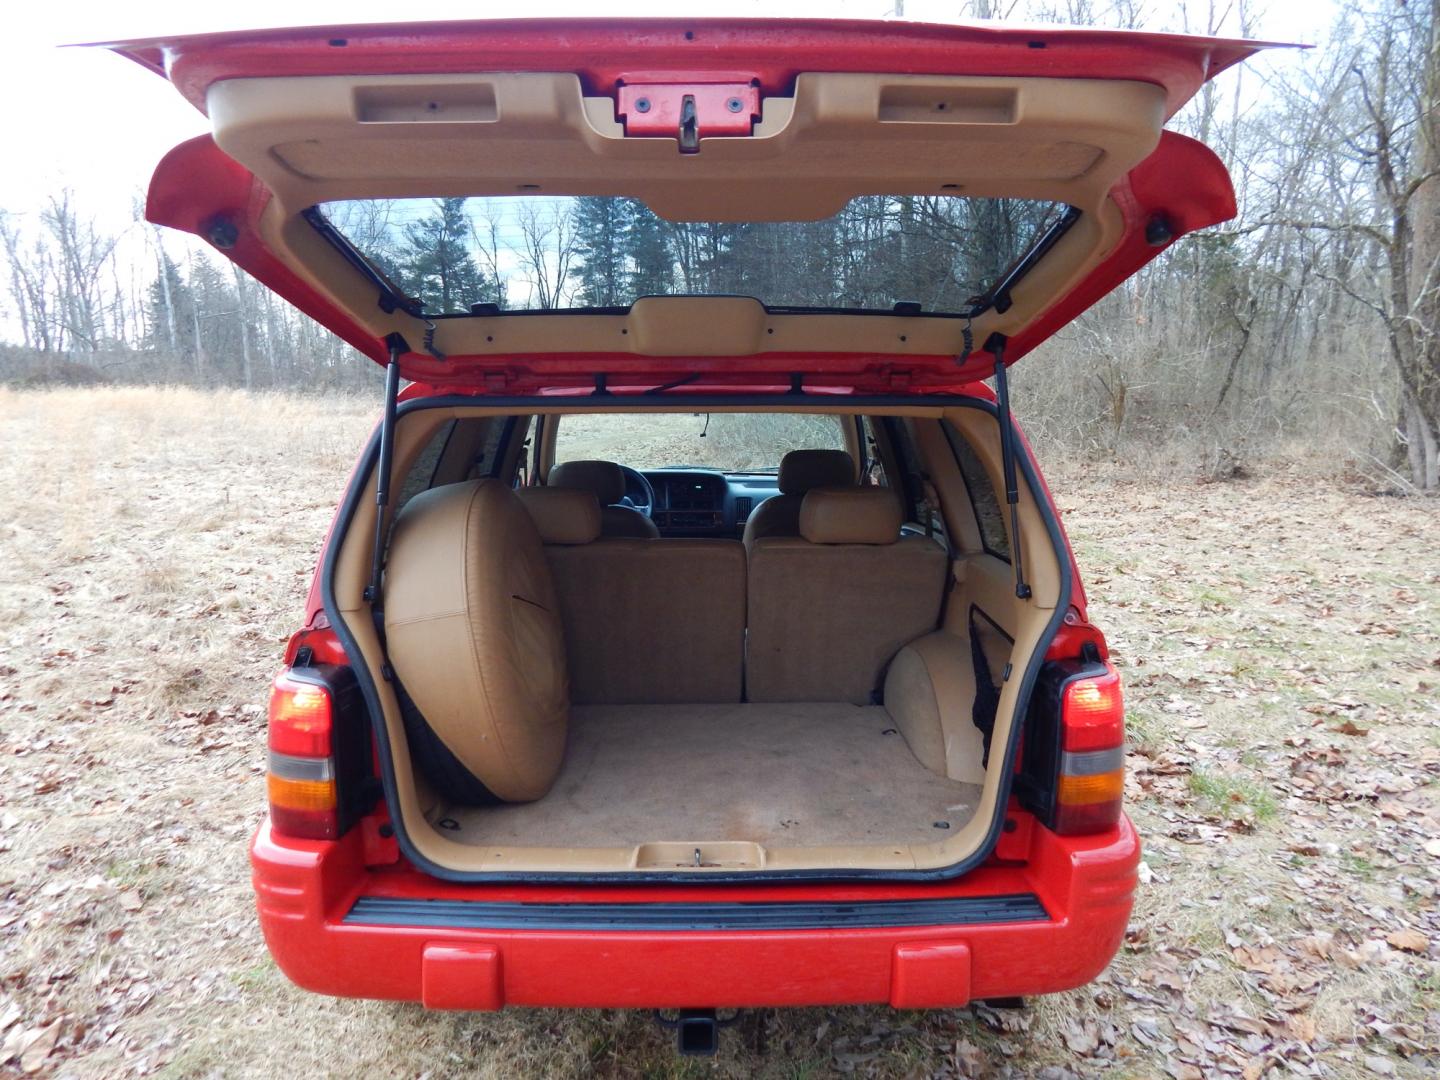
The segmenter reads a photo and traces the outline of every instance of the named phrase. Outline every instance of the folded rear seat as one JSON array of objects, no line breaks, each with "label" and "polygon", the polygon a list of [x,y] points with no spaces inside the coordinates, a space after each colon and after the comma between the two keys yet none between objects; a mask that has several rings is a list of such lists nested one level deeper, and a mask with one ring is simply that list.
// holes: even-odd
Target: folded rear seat
[{"label": "folded rear seat", "polygon": [[751,701],[842,701],[868,705],[882,682],[886,665],[905,644],[935,629],[939,619],[949,559],[944,547],[930,538],[900,535],[903,514],[898,498],[886,487],[817,488],[806,493],[799,514],[800,537],[760,537],[750,546],[748,568],[749,627],[746,666],[747,699]]},{"label": "folded rear seat", "polygon": [[540,533],[558,597],[570,671],[570,695],[573,704],[696,703],[740,702],[742,691],[746,605],[746,565],[744,547],[739,541],[711,540],[601,538],[601,510],[593,493],[573,489],[526,488],[519,493]]},{"label": "folded rear seat", "polygon": [[539,534],[513,491],[499,480],[481,479],[437,487],[413,497],[397,515],[385,574],[383,611],[387,646],[412,754],[434,788],[447,798],[465,804],[530,801],[545,796],[558,774],[566,745],[568,718],[566,661],[557,600]]}]

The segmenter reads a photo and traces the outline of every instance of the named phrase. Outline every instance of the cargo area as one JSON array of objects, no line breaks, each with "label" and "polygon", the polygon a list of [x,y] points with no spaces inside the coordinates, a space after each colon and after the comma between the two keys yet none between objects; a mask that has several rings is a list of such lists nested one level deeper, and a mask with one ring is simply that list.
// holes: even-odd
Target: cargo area
[{"label": "cargo area", "polygon": [[[615,461],[578,457],[565,441],[562,412],[510,421],[500,413],[419,411],[402,426],[395,456],[404,494],[388,538],[383,578],[384,671],[376,666],[395,781],[391,809],[428,872],[578,874],[689,870],[902,872],[952,866],[990,843],[1021,689],[1015,676],[1046,639],[1060,592],[1059,565],[1041,543],[1026,554],[1033,594],[1020,600],[991,478],[998,473],[993,421],[983,409],[960,407],[922,417],[820,413],[776,431],[778,471],[650,469],[643,498]],[[373,664],[380,656],[362,591],[368,559],[363,501],[347,533],[340,575],[360,617],[346,620]],[[1019,519],[1043,538],[1044,528],[1027,505]],[[641,416],[619,431],[648,431]],[[972,510],[971,487],[989,498]]]},{"label": "cargo area", "polygon": [[676,705],[577,706],[571,709],[569,739],[563,764],[551,792],[536,802],[483,807],[441,803],[431,815],[431,823],[461,843],[557,847],[676,843],[701,849],[713,841],[749,843],[763,847],[931,843],[970,820],[980,797],[980,785],[951,780],[924,767],[915,757],[884,707],[815,702]]}]

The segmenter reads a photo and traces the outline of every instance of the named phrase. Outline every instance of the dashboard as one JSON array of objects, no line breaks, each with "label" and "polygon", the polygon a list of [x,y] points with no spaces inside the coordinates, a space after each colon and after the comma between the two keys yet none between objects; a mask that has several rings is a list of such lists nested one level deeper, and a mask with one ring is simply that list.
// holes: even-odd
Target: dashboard
[{"label": "dashboard", "polygon": [[740,538],[749,515],[760,502],[778,493],[777,476],[772,473],[747,473],[727,474],[711,470],[681,469],[645,470],[643,474],[653,488],[655,500],[650,515],[663,536],[727,538]]}]

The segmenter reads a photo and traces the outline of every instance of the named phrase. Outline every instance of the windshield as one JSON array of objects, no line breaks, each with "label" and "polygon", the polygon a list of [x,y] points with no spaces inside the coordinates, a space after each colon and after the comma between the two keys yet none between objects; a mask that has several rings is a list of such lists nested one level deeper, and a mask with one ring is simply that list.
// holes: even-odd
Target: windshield
[{"label": "windshield", "polygon": [[342,201],[322,205],[320,219],[354,247],[405,296],[418,299],[429,314],[467,314],[478,304],[517,311],[625,307],[644,295],[747,295],[772,307],[889,310],[898,302],[918,303],[926,312],[963,313],[1003,275],[1050,226],[1061,220],[1063,206],[1030,200],[878,195],[854,199],[837,216],[809,222],[669,222],[634,199],[603,196],[567,197],[534,196]]},{"label": "windshield", "polygon": [[776,472],[783,454],[794,449],[847,449],[841,420],[838,416],[765,413],[699,413],[687,414],[573,414],[562,417],[556,429],[555,462],[596,459],[614,461],[638,469],[696,467],[728,472]]}]

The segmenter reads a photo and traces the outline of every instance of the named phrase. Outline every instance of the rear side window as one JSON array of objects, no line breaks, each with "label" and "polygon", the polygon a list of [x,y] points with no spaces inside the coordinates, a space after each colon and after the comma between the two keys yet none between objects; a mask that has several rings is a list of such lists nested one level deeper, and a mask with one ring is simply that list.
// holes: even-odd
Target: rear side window
[{"label": "rear side window", "polygon": [[435,473],[445,448],[455,428],[457,421],[452,419],[438,428],[412,464],[401,485],[396,502],[396,512],[415,496],[433,486]]},{"label": "rear side window", "polygon": [[984,466],[968,442],[948,422],[943,425],[946,436],[956,456],[972,505],[985,552],[1008,562],[1010,558],[1010,548],[1001,502]]}]

